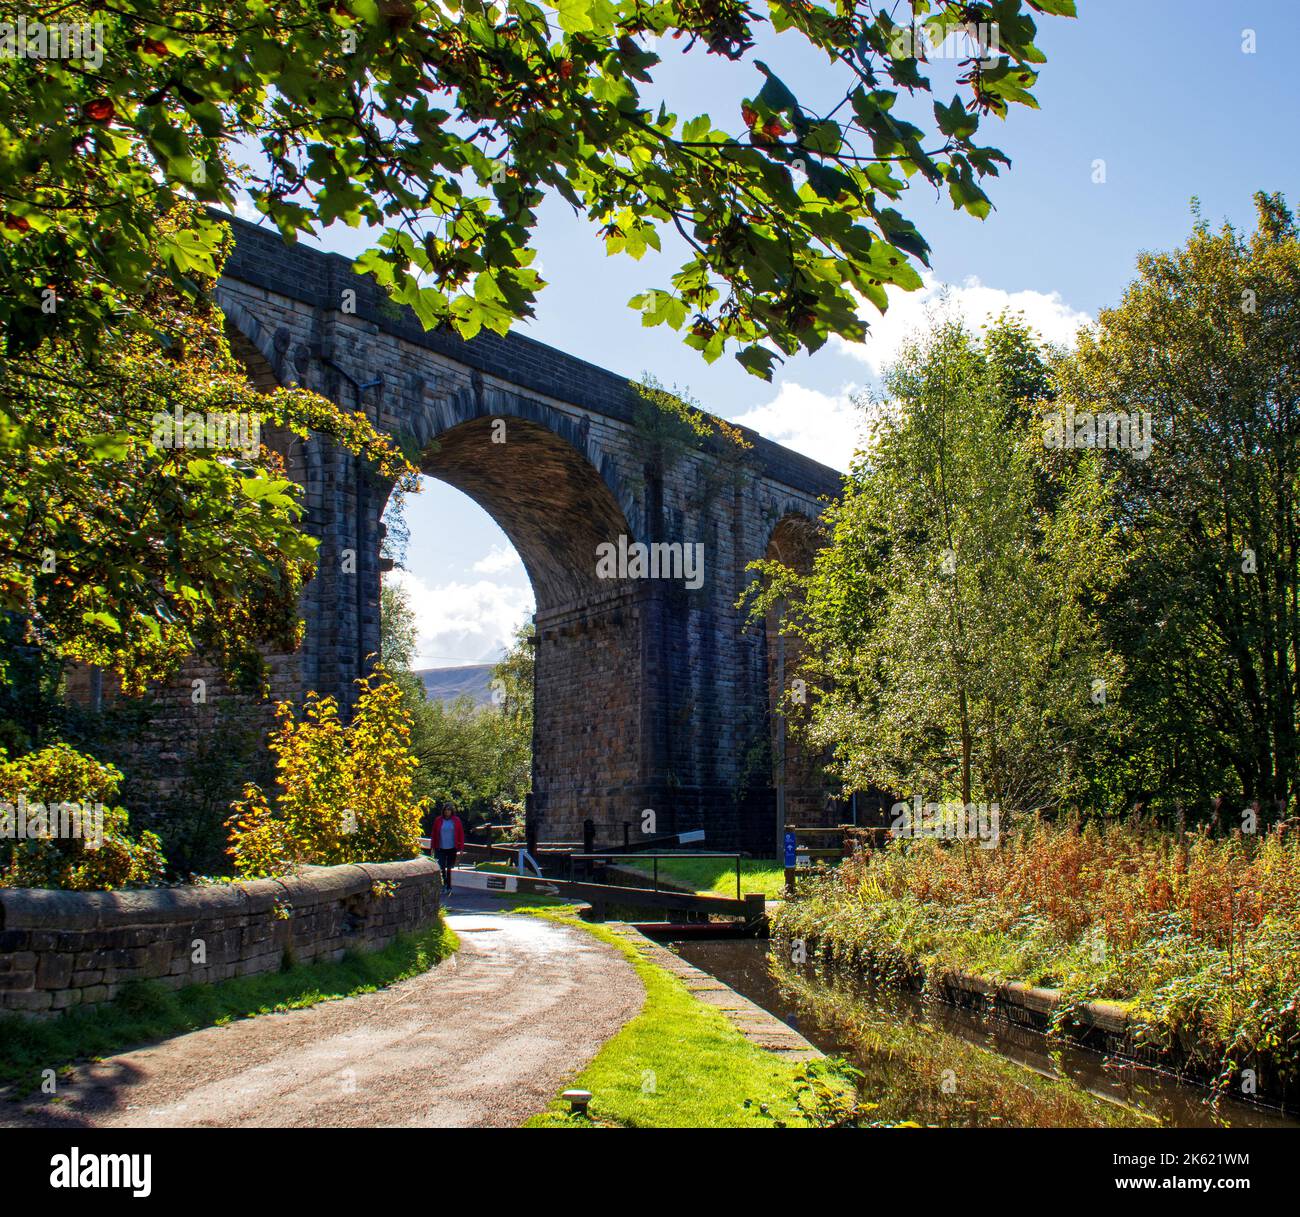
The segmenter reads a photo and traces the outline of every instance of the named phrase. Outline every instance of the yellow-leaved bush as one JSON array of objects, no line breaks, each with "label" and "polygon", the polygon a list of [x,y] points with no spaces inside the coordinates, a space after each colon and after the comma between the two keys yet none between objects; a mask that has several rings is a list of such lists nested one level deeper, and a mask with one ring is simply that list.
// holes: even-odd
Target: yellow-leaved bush
[{"label": "yellow-leaved bush", "polygon": [[[75,890],[105,890],[159,882],[166,864],[157,835],[145,830],[137,839],[130,836],[127,810],[112,804],[123,778],[120,771],[61,742],[10,760],[0,750],[0,887],[42,887]],[[79,824],[78,835],[61,834],[60,825]],[[79,809],[76,820],[69,813],[73,805]],[[39,816],[32,815],[36,804],[41,810]]]},{"label": "yellow-leaved bush", "polygon": [[343,725],[335,698],[309,693],[300,718],[289,701],[276,705],[277,727],[269,745],[276,756],[276,794],[274,807],[257,784],[247,784],[228,821],[229,853],[239,874],[249,879],[282,874],[301,864],[330,865],[407,859],[417,855],[423,810],[414,792],[413,775],[419,761],[410,753],[411,720],[398,687],[379,663],[370,675],[357,681],[360,692],[351,724]]}]

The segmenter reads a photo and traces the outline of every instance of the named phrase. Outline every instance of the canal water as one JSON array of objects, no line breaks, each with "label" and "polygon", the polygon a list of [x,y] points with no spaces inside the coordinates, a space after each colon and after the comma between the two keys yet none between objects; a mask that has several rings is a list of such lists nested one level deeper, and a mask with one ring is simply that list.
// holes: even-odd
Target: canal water
[{"label": "canal water", "polygon": [[1060,1127],[1093,1126],[1255,1127],[1300,1126],[1300,1121],[1265,1108],[1227,1099],[1211,1108],[1205,1091],[1146,1067],[1120,1062],[1083,1048],[1050,1043],[1041,1033],[886,987],[812,968],[797,969],[770,955],[765,940],[694,940],[671,943],[671,949],[785,1021],[829,1056],[843,1057],[858,1072],[859,1101],[871,1105],[869,1119],[952,1126]]}]

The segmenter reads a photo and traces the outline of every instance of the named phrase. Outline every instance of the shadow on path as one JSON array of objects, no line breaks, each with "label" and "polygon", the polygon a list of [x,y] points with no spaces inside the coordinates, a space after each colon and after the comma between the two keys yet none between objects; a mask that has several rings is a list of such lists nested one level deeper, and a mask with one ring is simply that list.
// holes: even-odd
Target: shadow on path
[{"label": "shadow on path", "polygon": [[448,922],[460,937],[461,949],[432,970],[374,993],[208,1028],[79,1067],[54,1097],[0,1105],[0,1126],[93,1127],[249,1126],[253,1127],[516,1126],[543,1107],[640,1008],[645,991],[632,966],[620,953],[582,932],[531,917],[499,915],[502,902],[481,893],[452,892],[447,903]]}]

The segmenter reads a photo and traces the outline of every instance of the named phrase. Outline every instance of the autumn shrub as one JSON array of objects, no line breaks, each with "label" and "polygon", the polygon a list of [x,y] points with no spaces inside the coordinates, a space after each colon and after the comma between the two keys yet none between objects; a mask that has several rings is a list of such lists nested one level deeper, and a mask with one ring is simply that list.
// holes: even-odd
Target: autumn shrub
[{"label": "autumn shrub", "polygon": [[864,968],[877,976],[935,987],[950,973],[974,973],[999,982],[1022,981],[1061,989],[1060,1027],[1082,1001],[1102,998],[1130,1002],[1130,1027],[1136,1044],[1173,1053],[1186,1065],[1226,1086],[1248,1066],[1276,1089],[1300,1084],[1300,836],[1280,830],[1258,837],[1171,833],[1129,824],[1052,824],[1031,817],[1011,827],[995,850],[968,841],[898,840],[882,851],[859,854],[780,909],[774,923],[779,937],[813,939],[825,956]]},{"label": "autumn shrub", "polygon": [[[123,777],[117,769],[60,743],[12,759],[0,754],[0,886],[59,888],[73,890],[106,890],[158,882],[166,865],[158,837],[147,830],[132,838],[127,810],[113,804]],[[59,808],[71,804],[86,809],[87,819],[80,820],[80,835],[59,835]],[[31,812],[37,805],[49,820],[39,821],[34,833]]]},{"label": "autumn shrub", "polygon": [[274,805],[256,783],[247,785],[228,822],[229,854],[239,875],[252,878],[284,873],[301,864],[331,865],[410,858],[417,853],[422,811],[412,780],[419,761],[410,752],[411,719],[400,690],[381,664],[359,682],[360,692],[351,723],[342,723],[336,699],[309,694],[300,717],[289,701],[276,707],[277,727],[270,744],[276,759],[276,792]]}]

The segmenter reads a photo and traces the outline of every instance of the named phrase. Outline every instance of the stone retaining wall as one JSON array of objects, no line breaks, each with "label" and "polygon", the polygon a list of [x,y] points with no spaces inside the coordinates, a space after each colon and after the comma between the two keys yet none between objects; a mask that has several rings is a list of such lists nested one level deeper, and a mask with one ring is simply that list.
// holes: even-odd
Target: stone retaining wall
[{"label": "stone retaining wall", "polygon": [[[339,958],[347,949],[376,950],[388,944],[400,933],[420,930],[435,923],[442,889],[436,866],[422,858],[403,862],[304,868],[297,876],[220,885],[107,892],[75,892],[41,889],[0,889],[0,1011],[43,1017],[71,1007],[110,1001],[130,979],[153,979],[174,988],[281,969],[287,959],[297,962]],[[392,885],[387,896],[375,884]]]}]

